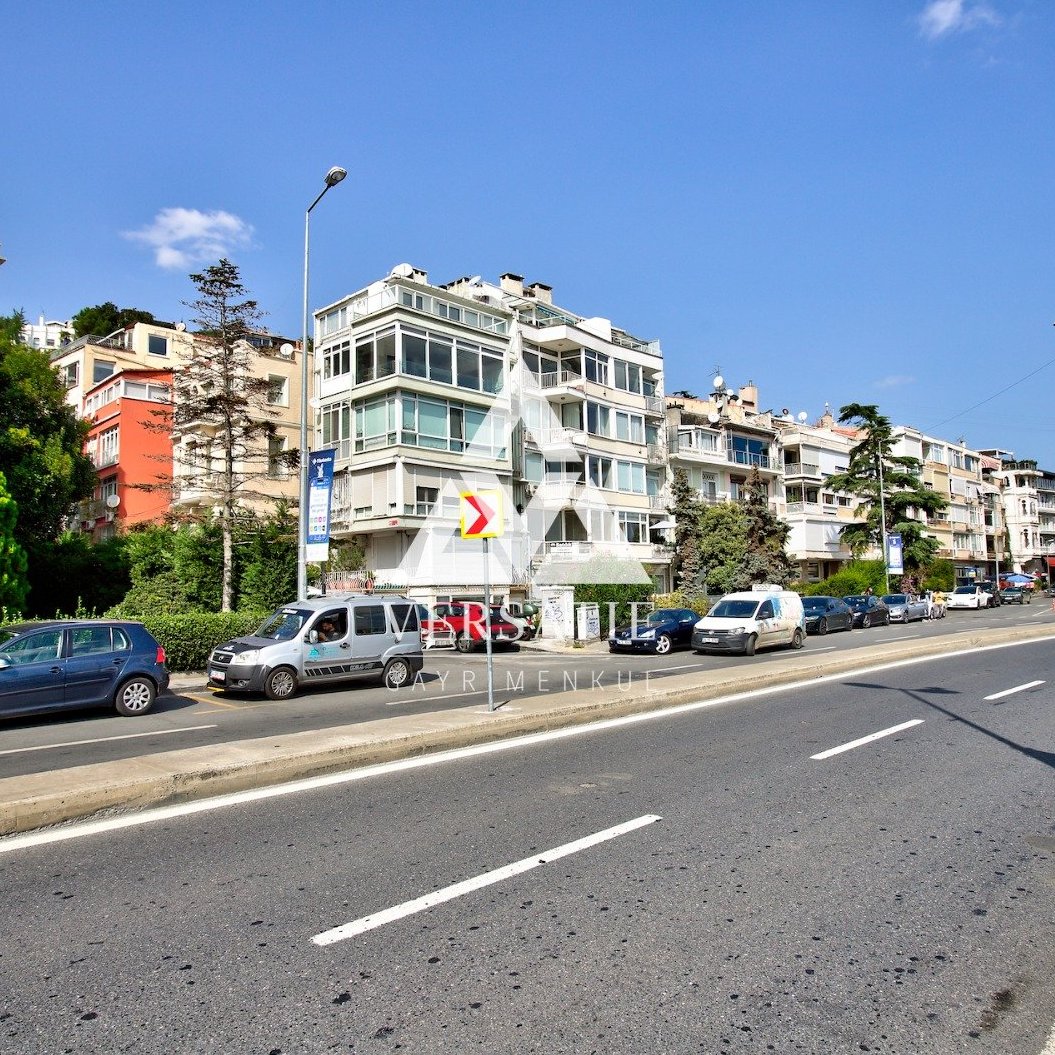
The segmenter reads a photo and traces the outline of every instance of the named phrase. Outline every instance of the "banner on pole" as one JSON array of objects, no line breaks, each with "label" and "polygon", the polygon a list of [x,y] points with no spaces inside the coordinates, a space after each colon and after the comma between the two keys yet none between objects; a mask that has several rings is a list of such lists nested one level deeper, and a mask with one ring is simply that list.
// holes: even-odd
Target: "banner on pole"
[{"label": "banner on pole", "polygon": [[898,534],[892,534],[887,536],[887,570],[889,574],[904,574],[902,535]]},{"label": "banner on pole", "polygon": [[330,518],[335,451],[331,449],[310,451],[308,466],[309,487],[306,547],[306,560],[311,561],[327,561],[329,554]]}]

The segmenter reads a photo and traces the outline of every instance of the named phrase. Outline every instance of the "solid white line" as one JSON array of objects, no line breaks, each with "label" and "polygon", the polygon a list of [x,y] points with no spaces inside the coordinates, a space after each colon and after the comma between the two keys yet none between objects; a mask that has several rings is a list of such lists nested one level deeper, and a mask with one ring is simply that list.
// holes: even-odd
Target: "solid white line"
[{"label": "solid white line", "polygon": [[814,755],[810,756],[812,760],[824,760],[833,756],[856,748],[893,734],[923,723],[923,719],[914,719],[898,725],[869,735],[859,739]]},{"label": "solid white line", "polygon": [[925,663],[1054,640],[1048,637],[945,652],[939,655],[916,657],[852,669],[795,683],[776,685],[609,719],[408,758],[358,769],[350,770],[173,805],[25,834],[0,838],[0,854],[30,847],[68,840],[287,795],[310,791],[477,756],[520,749],[551,741],[583,736],[645,722],[681,716],[696,711],[759,698],[821,684],[844,682],[852,678]]},{"label": "solid white line", "polygon": [[586,837],[543,852],[433,892],[418,898],[312,936],[312,942],[320,946],[330,945],[414,914],[591,847],[660,820],[658,815],[645,815]]},{"label": "solid white line", "polygon": [[811,655],[821,652],[836,650],[838,646],[822,646],[820,647],[809,647],[805,649],[800,653],[795,654],[807,658]]},{"label": "solid white line", "polygon": [[89,739],[28,747],[0,750],[0,755],[7,755],[59,748],[85,745],[152,736],[217,728],[215,724],[188,727],[156,730],[149,732],[144,732],[118,735],[109,737]]},{"label": "solid white line", "polygon": [[1041,685],[1045,684],[1045,680],[1036,680],[984,697],[984,701],[992,701]]},{"label": "solid white line", "polygon": [[688,669],[703,669],[704,664],[693,663],[680,665],[652,669],[644,671],[645,675],[661,674],[670,671]]}]

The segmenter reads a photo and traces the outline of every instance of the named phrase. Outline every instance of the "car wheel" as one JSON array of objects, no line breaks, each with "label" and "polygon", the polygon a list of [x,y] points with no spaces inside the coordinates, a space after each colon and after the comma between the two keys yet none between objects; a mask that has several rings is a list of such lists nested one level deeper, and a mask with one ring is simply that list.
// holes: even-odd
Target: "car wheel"
[{"label": "car wheel", "polygon": [[757,635],[752,634],[749,637],[745,645],[743,654],[746,656],[753,656],[755,655],[757,640]]},{"label": "car wheel", "polygon": [[792,649],[801,649],[804,644],[804,636],[801,628],[796,628],[793,634],[791,645]]},{"label": "car wheel", "polygon": [[826,618],[821,618],[818,623],[817,632],[820,635],[826,635],[828,632],[828,623]]},{"label": "car wheel", "polygon": [[666,655],[672,650],[672,640],[670,636],[666,634],[661,634],[656,641],[656,653],[660,655]]},{"label": "car wheel", "polygon": [[147,677],[137,676],[127,680],[120,685],[115,693],[114,706],[116,713],[122,716],[137,716],[147,713],[151,708],[156,697],[156,689],[154,683]]},{"label": "car wheel", "polygon": [[413,679],[413,671],[409,662],[404,659],[397,658],[389,661],[384,668],[382,675],[382,685],[389,689],[399,689],[408,684]]},{"label": "car wheel", "polygon": [[456,647],[458,651],[464,654],[472,652],[474,648],[474,643],[467,634],[463,633],[458,635],[456,642]]},{"label": "car wheel", "polygon": [[863,628],[869,628],[871,625],[871,617],[868,615],[863,616],[861,624]]},{"label": "car wheel", "polygon": [[264,693],[270,700],[284,700],[293,696],[298,687],[296,675],[292,668],[283,666],[276,668],[269,672],[264,682]]}]

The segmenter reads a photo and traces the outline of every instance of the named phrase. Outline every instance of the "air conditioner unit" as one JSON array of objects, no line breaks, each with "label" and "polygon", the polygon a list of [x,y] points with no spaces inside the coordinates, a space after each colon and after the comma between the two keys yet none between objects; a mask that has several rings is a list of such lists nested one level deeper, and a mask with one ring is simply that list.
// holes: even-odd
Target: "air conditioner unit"
[{"label": "air conditioner unit", "polygon": [[528,483],[524,485],[525,492],[528,497],[531,497],[535,495],[538,489],[538,484],[532,483]]}]

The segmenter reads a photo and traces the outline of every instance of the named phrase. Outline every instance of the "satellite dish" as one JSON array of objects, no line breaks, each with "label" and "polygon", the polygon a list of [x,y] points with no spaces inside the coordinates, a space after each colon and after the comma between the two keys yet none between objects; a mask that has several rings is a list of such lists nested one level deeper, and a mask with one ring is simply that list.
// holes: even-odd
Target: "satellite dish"
[{"label": "satellite dish", "polygon": [[105,500],[105,505],[110,509],[116,509],[120,503],[120,499],[118,495],[114,494],[109,494]]},{"label": "satellite dish", "polygon": [[281,345],[279,349],[279,355],[284,358],[291,359],[294,353],[294,346],[290,343],[286,342]]},{"label": "satellite dish", "polygon": [[808,419],[808,413],[804,411],[800,411],[798,415],[798,419],[801,423],[805,423]]},{"label": "satellite dish", "polygon": [[715,411],[710,411],[707,416],[708,420],[711,424],[717,424],[720,420],[720,415]]},{"label": "satellite dish", "polygon": [[724,386],[724,378],[719,374],[714,377],[712,383],[714,390],[721,390]]}]

